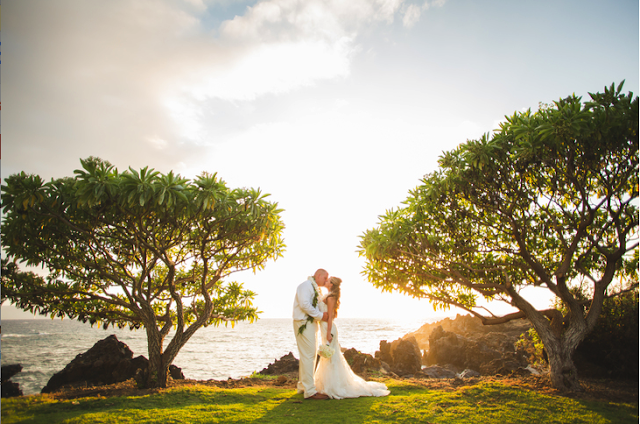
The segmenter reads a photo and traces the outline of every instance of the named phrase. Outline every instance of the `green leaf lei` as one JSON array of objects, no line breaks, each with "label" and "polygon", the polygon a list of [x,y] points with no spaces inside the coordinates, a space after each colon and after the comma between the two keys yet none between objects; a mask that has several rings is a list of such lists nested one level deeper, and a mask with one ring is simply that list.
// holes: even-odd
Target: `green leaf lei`
[{"label": "green leaf lei", "polygon": [[[307,317],[306,321],[303,325],[299,327],[298,332],[298,334],[303,334],[303,333],[306,329],[308,323],[312,323],[314,320],[312,316],[307,315]],[[318,292],[314,285],[314,297],[312,303],[313,306],[316,307],[318,302]]]}]

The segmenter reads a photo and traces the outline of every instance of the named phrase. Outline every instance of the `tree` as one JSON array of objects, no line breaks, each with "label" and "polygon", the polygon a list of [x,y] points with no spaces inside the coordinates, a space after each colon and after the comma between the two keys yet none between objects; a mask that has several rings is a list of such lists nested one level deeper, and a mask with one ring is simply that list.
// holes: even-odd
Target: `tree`
[{"label": "tree", "polygon": [[[228,278],[237,271],[262,269],[269,259],[277,259],[283,251],[281,210],[256,189],[231,189],[214,174],[203,174],[191,181],[171,172],[165,175],[147,168],[119,173],[110,163],[97,158],[81,160],[82,170],[76,170],[74,178],[63,178],[44,183],[41,177],[22,173],[9,176],[2,188],[2,246],[11,261],[46,267],[50,273],[47,278],[27,278],[20,272],[13,272],[14,278],[2,278],[2,295],[22,309],[60,317],[65,316],[98,325],[136,328],[145,327],[148,342],[149,368],[148,387],[166,387],[168,368],[182,347],[200,327],[223,323],[257,319],[257,310],[252,303],[255,294]],[[165,338],[173,328],[174,336],[164,348]]]},{"label": "tree", "polygon": [[44,284],[45,282],[44,278],[32,272],[24,272],[19,270],[19,268],[15,262],[11,262],[6,258],[2,258],[1,263],[0,279],[1,279],[0,287],[2,288],[2,292],[0,294],[0,304],[3,304],[7,299],[7,294],[4,287],[9,287],[12,285],[33,285]]},{"label": "tree", "polygon": [[[638,304],[639,294],[638,285],[636,284],[625,291],[624,287],[616,287],[617,296],[605,298],[600,316],[594,328],[585,338],[576,349],[574,359],[579,372],[588,374],[592,377],[608,376],[619,379],[638,379],[638,339],[639,329]],[[577,299],[587,299],[590,294],[583,292],[581,287],[574,287]],[[555,306],[563,313],[567,312],[562,303]]]},{"label": "tree", "polygon": [[[361,235],[359,251],[366,261],[363,273],[373,285],[387,291],[395,290],[419,298],[429,299],[436,308],[459,307],[480,318],[484,324],[495,324],[518,318],[529,319],[543,342],[549,358],[551,382],[559,389],[581,390],[572,356],[579,343],[594,327],[601,312],[604,298],[615,294],[608,291],[615,279],[637,287],[637,256],[631,254],[638,246],[638,97],[621,94],[622,84],[591,95],[591,101],[584,103],[574,95],[542,107],[536,112],[518,112],[506,119],[495,133],[463,144],[439,157],[439,169],[425,176],[400,208],[389,210],[380,219],[377,227]],[[566,315],[555,309],[536,310],[521,291],[528,286],[549,289],[566,308]],[[505,316],[496,316],[477,307],[479,295],[488,300],[503,300],[520,311]],[[588,300],[577,299],[570,289],[578,284],[589,288]]]}]

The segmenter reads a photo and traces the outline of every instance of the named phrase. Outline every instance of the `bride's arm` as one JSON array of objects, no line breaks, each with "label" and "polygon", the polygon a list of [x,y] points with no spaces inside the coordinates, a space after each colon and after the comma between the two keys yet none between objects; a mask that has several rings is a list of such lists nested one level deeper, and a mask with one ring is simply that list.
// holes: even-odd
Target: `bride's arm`
[{"label": "bride's arm", "polygon": [[332,327],[332,323],[335,315],[334,311],[335,309],[335,305],[336,301],[334,297],[329,297],[326,299],[328,312],[327,329],[327,341],[330,342],[332,341],[332,337],[331,333]]}]

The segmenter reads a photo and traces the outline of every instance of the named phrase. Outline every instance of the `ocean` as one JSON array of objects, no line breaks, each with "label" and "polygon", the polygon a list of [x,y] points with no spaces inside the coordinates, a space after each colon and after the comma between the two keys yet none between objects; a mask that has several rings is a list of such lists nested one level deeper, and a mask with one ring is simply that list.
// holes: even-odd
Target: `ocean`
[{"label": "ocean", "polygon": [[[2,365],[21,363],[23,370],[11,379],[19,385],[25,395],[39,393],[53,374],[61,370],[79,354],[85,352],[98,341],[114,334],[132,350],[135,356],[142,355],[148,357],[145,330],[112,329],[104,330],[77,321],[65,320],[34,319],[30,320],[2,320],[2,329],[0,350]],[[173,364],[181,368],[186,378],[198,380],[238,378],[250,375],[255,371],[259,371],[291,351],[299,359],[291,319],[261,319],[254,323],[239,322],[234,327],[228,326],[200,328],[181,350]],[[380,340],[393,341],[417,329],[427,322],[411,320],[340,318],[335,321],[340,330],[340,343],[343,348],[353,348],[372,355],[378,349]]]}]

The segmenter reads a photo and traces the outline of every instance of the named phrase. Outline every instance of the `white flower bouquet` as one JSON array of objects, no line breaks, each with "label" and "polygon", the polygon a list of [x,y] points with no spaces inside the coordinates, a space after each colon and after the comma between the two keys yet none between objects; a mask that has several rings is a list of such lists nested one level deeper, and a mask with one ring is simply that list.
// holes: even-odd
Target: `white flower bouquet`
[{"label": "white flower bouquet", "polygon": [[318,355],[319,355],[324,358],[331,358],[331,357],[334,353],[334,349],[329,346],[329,344],[325,344],[327,345],[320,345],[318,349]]}]

